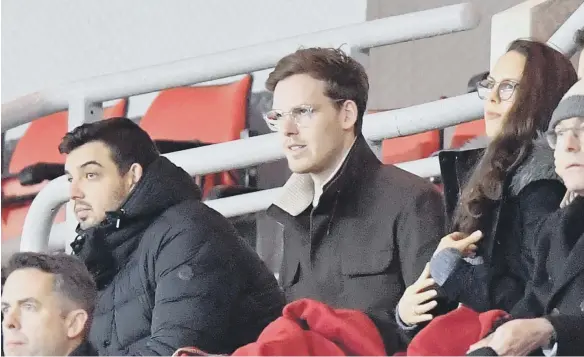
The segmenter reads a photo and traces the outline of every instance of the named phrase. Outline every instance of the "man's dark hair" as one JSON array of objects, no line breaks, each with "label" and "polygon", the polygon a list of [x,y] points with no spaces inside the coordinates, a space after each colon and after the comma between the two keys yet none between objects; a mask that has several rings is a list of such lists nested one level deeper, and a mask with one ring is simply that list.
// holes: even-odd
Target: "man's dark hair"
[{"label": "man's dark hair", "polygon": [[[17,270],[29,268],[37,269],[54,275],[53,290],[65,298],[76,306],[86,311],[89,316],[89,321],[91,321],[97,294],[97,290],[95,282],[83,262],[74,256],[61,253],[57,254],[47,254],[28,252],[20,252],[13,255],[6,266],[2,269],[3,279],[7,278],[10,274]],[[21,282],[25,284],[28,282]]]},{"label": "man's dark hair", "polygon": [[[273,92],[278,82],[296,74],[306,74],[315,79],[326,82],[325,95],[333,100],[338,99],[351,100],[355,102],[358,110],[355,126],[355,134],[361,133],[363,118],[367,106],[369,86],[368,77],[364,68],[361,64],[339,49],[329,48],[309,48],[301,49],[280,59],[266,81],[266,87],[268,91]],[[334,104],[339,108],[343,103],[339,102]]]},{"label": "man's dark hair", "polygon": [[60,154],[68,154],[77,148],[85,144],[92,142],[103,142],[111,150],[112,158],[118,169],[121,175],[127,173],[132,164],[137,163],[141,165],[144,170],[154,161],[158,158],[160,154],[155,144],[148,134],[134,122],[127,118],[119,117],[105,120],[103,120],[93,123],[83,124],[65,135],[59,147]]}]

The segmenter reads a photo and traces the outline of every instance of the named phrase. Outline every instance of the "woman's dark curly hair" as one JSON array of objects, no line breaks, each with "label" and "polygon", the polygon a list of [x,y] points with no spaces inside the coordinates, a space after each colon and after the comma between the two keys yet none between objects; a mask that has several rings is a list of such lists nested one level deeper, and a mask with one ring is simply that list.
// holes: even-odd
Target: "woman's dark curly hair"
[{"label": "woman's dark curly hair", "polygon": [[577,74],[571,62],[562,54],[543,43],[529,40],[516,40],[509,47],[507,52],[514,51],[524,56],[526,60],[523,75],[517,88],[516,99],[503,125],[500,133],[491,141],[463,191],[453,217],[453,229],[469,234],[480,228],[480,223],[485,215],[489,215],[492,211],[495,203],[502,198],[506,178],[527,156],[532,150],[533,142],[539,134],[546,131],[553,111],[569,88],[577,81]]}]

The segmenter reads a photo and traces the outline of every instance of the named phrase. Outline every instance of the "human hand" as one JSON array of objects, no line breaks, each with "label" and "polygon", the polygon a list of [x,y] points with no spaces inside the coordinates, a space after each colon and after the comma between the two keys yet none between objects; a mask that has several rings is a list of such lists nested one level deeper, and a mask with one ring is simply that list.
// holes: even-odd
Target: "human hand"
[{"label": "human hand", "polygon": [[509,321],[498,328],[493,334],[488,337],[486,344],[482,341],[471,346],[469,351],[475,350],[481,347],[490,347],[500,356],[525,356],[540,348],[548,345],[554,330],[553,326],[546,318],[537,318],[533,319],[520,319]]},{"label": "human hand", "polygon": [[398,314],[400,318],[406,325],[411,326],[415,325],[419,323],[432,320],[434,316],[426,313],[428,312],[437,306],[437,302],[431,299],[437,296],[437,290],[425,290],[434,285],[434,280],[430,278],[430,273],[429,264],[427,264],[419,278],[411,285],[406,289],[398,304]]},{"label": "human hand", "polygon": [[447,248],[453,248],[459,251],[465,257],[473,256],[475,254],[477,247],[476,243],[482,239],[482,231],[476,231],[467,236],[463,233],[459,232],[454,232],[443,237],[440,242],[436,250],[433,255],[435,255],[441,251]]}]

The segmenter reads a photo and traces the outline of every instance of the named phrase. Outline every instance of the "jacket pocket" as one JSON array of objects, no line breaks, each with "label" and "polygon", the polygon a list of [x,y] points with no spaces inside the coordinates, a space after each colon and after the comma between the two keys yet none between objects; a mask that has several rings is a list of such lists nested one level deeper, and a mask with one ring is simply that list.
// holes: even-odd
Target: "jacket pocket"
[{"label": "jacket pocket", "polygon": [[298,283],[300,276],[300,260],[294,260],[283,268],[281,272],[281,278],[280,276],[281,284],[282,288],[286,289],[291,287],[297,283]]},{"label": "jacket pocket", "polygon": [[342,255],[341,270],[342,274],[349,277],[354,277],[376,275],[383,274],[388,270],[393,258],[393,247],[392,246],[381,249],[375,249],[371,248],[367,249],[361,248],[344,251]]}]

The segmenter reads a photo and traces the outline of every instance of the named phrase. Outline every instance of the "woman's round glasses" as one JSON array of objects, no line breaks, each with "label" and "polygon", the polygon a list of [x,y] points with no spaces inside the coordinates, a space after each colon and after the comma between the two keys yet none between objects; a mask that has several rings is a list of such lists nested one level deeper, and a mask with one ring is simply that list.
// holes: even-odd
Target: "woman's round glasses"
[{"label": "woman's round glasses", "polygon": [[484,100],[490,97],[492,91],[496,88],[498,96],[501,101],[506,101],[510,100],[512,96],[519,84],[517,81],[511,80],[504,80],[497,82],[491,79],[487,79],[477,82],[477,88],[478,96]]}]

